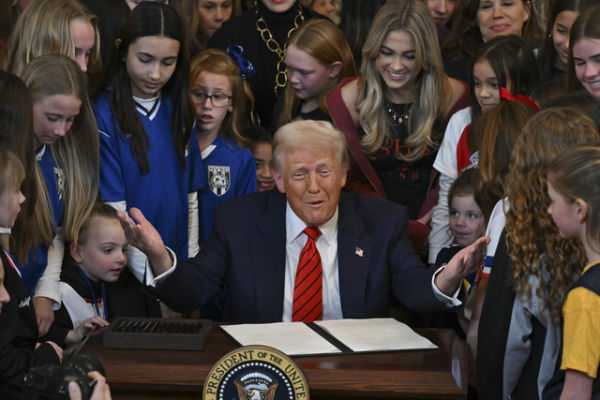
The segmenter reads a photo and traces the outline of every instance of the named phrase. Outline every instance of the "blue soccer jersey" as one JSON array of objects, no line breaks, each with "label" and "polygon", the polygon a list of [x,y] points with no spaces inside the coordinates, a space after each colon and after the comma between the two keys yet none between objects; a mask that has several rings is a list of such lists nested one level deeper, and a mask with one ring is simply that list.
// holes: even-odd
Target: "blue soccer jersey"
[{"label": "blue soccer jersey", "polygon": [[244,194],[256,192],[256,168],[254,159],[250,150],[240,147],[231,139],[217,137],[213,142],[202,154],[208,185],[203,191],[199,192],[200,222],[200,244],[206,239],[211,230],[214,207],[225,201]]},{"label": "blue soccer jersey", "polygon": [[[44,178],[48,196],[52,209],[55,226],[62,226],[62,217],[63,199],[65,183],[65,177],[63,169],[56,164],[49,147],[44,145],[38,151],[36,156],[38,164]],[[19,268],[23,279],[29,289],[33,293],[39,280],[43,274],[47,266],[48,246],[44,245],[39,245],[35,248],[31,249],[28,255],[28,261],[26,265]]]},{"label": "blue soccer jersey", "polygon": [[102,200],[109,202],[126,202],[127,208],[138,207],[158,231],[166,245],[170,247],[179,258],[186,259],[188,254],[188,194],[202,189],[206,183],[200,152],[193,132],[186,151],[185,168],[181,169],[175,150],[171,134],[173,107],[169,98],[159,98],[152,109],[148,111],[141,107],[137,106],[138,115],[146,131],[149,145],[147,154],[149,167],[149,172],[143,175],[132,153],[131,140],[118,126],[110,110],[108,92],[103,92],[94,104],[94,109],[100,136],[100,176],[99,189]]}]

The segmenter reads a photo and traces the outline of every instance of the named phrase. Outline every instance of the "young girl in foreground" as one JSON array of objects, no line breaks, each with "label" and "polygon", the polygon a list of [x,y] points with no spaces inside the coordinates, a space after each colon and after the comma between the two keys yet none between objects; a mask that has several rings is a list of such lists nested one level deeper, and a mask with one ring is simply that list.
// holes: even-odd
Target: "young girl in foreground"
[{"label": "young girl in foreground", "polygon": [[108,325],[109,313],[109,300],[104,283],[117,281],[127,262],[125,251],[127,243],[115,209],[106,204],[98,203],[92,208],[90,216],[84,223],[79,233],[77,242],[70,245],[70,253],[74,262],[65,264],[61,273],[61,280],[59,284],[61,295],[61,308],[55,311],[55,321],[48,334],[49,338],[60,344],[70,344],[80,342],[88,334],[94,330]]},{"label": "young girl in foreground", "polygon": [[[592,121],[579,111],[566,108],[548,108],[538,112],[530,118],[522,129],[513,149],[508,174],[503,185],[506,197],[498,202],[493,210],[487,233],[491,239],[486,256],[476,304],[481,304],[477,333],[477,381],[479,398],[492,399],[521,398],[525,399],[540,398],[544,387],[552,376],[558,351],[560,303],[583,259],[580,247],[577,243],[561,239],[546,210],[549,204],[546,175],[550,164],[557,155],[578,144],[598,144],[600,139]],[[476,328],[478,310],[474,309],[471,327]]]},{"label": "young girl in foreground", "polygon": [[[202,164],[198,147],[193,140],[193,116],[187,88],[189,64],[181,20],[174,9],[163,4],[144,2],[134,9],[124,24],[117,40],[118,50],[113,59],[111,84],[109,90],[100,95],[94,106],[100,134],[100,198],[121,212],[135,206],[139,208],[159,231],[167,246],[174,251],[178,258],[192,256],[198,251],[197,224],[198,217],[196,192],[203,187]],[[128,253],[129,266],[138,280],[142,281],[145,271],[145,256],[131,247]]]},{"label": "young girl in foreground", "polygon": [[60,296],[57,288],[63,257],[65,241],[76,241],[79,228],[88,215],[98,193],[98,139],[97,130],[87,93],[86,76],[76,62],[64,55],[50,54],[35,58],[23,71],[22,79],[29,88],[33,102],[33,130],[37,160],[40,172],[37,177],[39,194],[37,204],[46,223],[53,227],[53,242],[33,248],[27,264],[22,266],[23,279],[35,294],[34,301],[41,335],[47,331],[53,319],[52,303],[60,304]]},{"label": "young girl in foreground", "polygon": [[446,263],[461,249],[469,245],[483,235],[485,231],[485,225],[487,218],[483,211],[484,207],[478,194],[478,188],[480,184],[480,174],[478,168],[469,168],[463,172],[459,178],[455,181],[450,189],[448,196],[448,203],[450,208],[449,229],[453,237],[453,245],[445,248],[440,251],[436,260],[436,266]]},{"label": "young girl in foreground", "polygon": [[196,137],[202,156],[209,187],[199,193],[199,203],[202,204],[200,215],[200,244],[206,239],[211,230],[213,211],[218,204],[235,197],[256,191],[256,177],[252,152],[240,146],[246,142],[241,135],[242,129],[246,122],[248,99],[253,99],[249,87],[242,79],[240,71],[235,62],[222,50],[208,49],[199,54],[192,62],[190,76],[190,89],[196,122]]},{"label": "young girl in foreground", "polygon": [[599,181],[600,173],[600,146],[577,146],[563,153],[551,164],[548,174],[548,194],[551,200],[548,210],[562,238],[576,238],[583,244],[588,264],[582,269],[581,274],[567,293],[562,306],[563,330],[561,370],[566,370],[561,399],[584,398],[589,399],[592,395],[592,387],[597,376],[600,359],[600,292],[600,189]]},{"label": "young girl in foreground", "polygon": [[[28,289],[22,279],[9,252],[0,246],[0,324],[1,328],[0,333],[0,398],[21,398],[23,386],[23,376],[30,367],[51,363],[58,364],[62,355],[62,350],[53,342],[38,343],[39,334],[35,314]],[[25,169],[21,161],[12,153],[0,147],[0,226],[9,228],[13,226],[25,198],[21,192],[20,187],[25,176]]]}]

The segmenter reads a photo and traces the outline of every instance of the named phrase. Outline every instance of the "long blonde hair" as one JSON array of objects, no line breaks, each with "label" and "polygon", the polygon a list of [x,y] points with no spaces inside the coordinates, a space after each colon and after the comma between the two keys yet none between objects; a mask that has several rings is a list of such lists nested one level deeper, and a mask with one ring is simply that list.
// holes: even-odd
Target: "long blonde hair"
[{"label": "long blonde hair", "polygon": [[[328,113],[328,109],[325,101],[326,97],[342,79],[356,75],[356,70],[352,52],[341,31],[338,27],[329,20],[321,19],[312,19],[301,26],[292,36],[288,42],[288,46],[293,45],[314,58],[324,66],[328,67],[335,62],[342,62],[342,67],[336,78],[330,80],[320,94],[318,103],[319,107],[323,112]],[[279,126],[291,121],[293,113],[300,106],[300,101],[296,96],[296,90],[288,83],[285,92],[285,104],[281,115],[279,119]]]},{"label": "long blonde hair", "polygon": [[[573,240],[561,239],[557,229],[547,211],[550,202],[547,192],[547,173],[549,165],[556,156],[574,144],[600,144],[600,137],[594,124],[588,117],[576,110],[564,108],[550,108],[538,112],[528,121],[516,143],[507,180],[507,190],[510,207],[506,215],[507,247],[513,269],[512,279],[515,292],[528,298],[531,291],[528,276],[533,275],[537,277],[539,282],[536,292],[552,315],[557,318],[560,314],[560,307],[563,296],[585,260],[581,245]],[[547,253],[550,288],[542,289],[542,263],[539,257],[543,251]]]},{"label": "long blonde hair", "polygon": [[450,96],[450,90],[444,90],[446,78],[444,73],[437,33],[427,7],[422,1],[408,0],[389,0],[376,15],[362,51],[363,57],[361,69],[361,76],[358,81],[358,98],[357,102],[358,122],[366,134],[361,140],[361,144],[366,153],[372,156],[381,148],[393,127],[386,113],[385,100],[385,84],[375,65],[376,59],[380,52],[382,44],[389,33],[395,30],[407,31],[414,39],[416,47],[415,63],[420,72],[416,79],[415,101],[412,107],[409,122],[407,144],[412,147],[410,154],[396,156],[407,161],[413,161],[421,158],[429,147],[437,147],[438,144],[433,136],[434,124],[436,120],[443,117],[443,105],[445,97]]},{"label": "long blonde hair", "polygon": [[[50,96],[59,95],[72,95],[81,101],[80,113],[76,116],[69,132],[49,147],[55,162],[63,168],[65,175],[65,186],[63,216],[63,223],[66,239],[75,242],[82,223],[87,219],[98,193],[98,169],[99,147],[98,129],[87,94],[87,82],[86,75],[72,59],[58,54],[39,56],[29,63],[23,72],[22,79],[29,88],[34,103]],[[47,190],[44,190],[44,195],[40,196],[40,205],[52,216]],[[40,178],[39,187],[45,188],[44,178]],[[60,221],[54,221],[57,225]]]},{"label": "long blonde hair", "polygon": [[95,45],[91,52],[88,64],[90,72],[100,68],[101,60],[99,47],[100,39],[97,23],[97,18],[82,4],[76,0],[35,0],[25,9],[19,18],[3,52],[0,67],[5,70],[21,76],[26,65],[36,57],[41,55],[55,53],[62,54],[71,58],[75,58],[75,47],[71,27],[72,20],[79,19],[89,22],[93,27],[95,35]]}]

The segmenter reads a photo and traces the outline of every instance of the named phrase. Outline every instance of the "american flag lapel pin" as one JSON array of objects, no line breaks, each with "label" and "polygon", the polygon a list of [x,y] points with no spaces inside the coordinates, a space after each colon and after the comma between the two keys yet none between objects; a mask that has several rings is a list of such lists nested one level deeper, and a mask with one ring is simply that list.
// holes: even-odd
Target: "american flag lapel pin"
[{"label": "american flag lapel pin", "polygon": [[358,247],[355,247],[355,255],[356,255],[362,258],[364,255],[364,250]]}]

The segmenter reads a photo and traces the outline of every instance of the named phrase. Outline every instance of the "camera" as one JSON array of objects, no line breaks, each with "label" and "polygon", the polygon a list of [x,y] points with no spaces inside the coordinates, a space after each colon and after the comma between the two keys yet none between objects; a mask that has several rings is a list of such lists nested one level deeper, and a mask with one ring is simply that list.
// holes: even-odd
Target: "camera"
[{"label": "camera", "polygon": [[47,365],[31,368],[29,372],[25,375],[24,380],[26,391],[29,395],[34,395],[39,398],[56,400],[69,399],[69,392],[68,388],[69,382],[73,381],[77,383],[81,390],[83,400],[87,400],[91,397],[96,381],[88,376],[87,373],[93,371],[97,371],[104,375],[106,374],[99,360],[92,356],[80,354],[75,356],[60,366],[51,365]]}]

